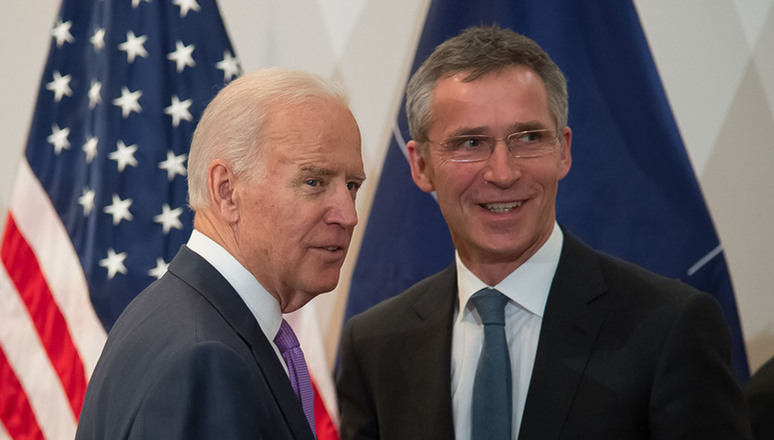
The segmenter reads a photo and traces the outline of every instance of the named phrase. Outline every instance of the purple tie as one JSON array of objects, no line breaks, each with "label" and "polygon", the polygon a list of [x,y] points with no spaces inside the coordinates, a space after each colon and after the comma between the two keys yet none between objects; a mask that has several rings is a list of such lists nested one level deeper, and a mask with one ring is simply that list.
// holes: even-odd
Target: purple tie
[{"label": "purple tie", "polygon": [[293,388],[300,400],[305,414],[312,431],[315,432],[314,409],[314,392],[304,356],[297,339],[290,325],[283,319],[278,333],[274,339],[274,341],[283,357],[287,366],[290,380]]}]

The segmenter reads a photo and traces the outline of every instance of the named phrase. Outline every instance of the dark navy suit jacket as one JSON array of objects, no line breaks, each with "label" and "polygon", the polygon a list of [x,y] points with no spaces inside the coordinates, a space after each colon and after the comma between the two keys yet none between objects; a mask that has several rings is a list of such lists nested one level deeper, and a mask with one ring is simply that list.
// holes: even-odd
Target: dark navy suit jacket
[{"label": "dark navy suit jacket", "polygon": [[231,285],[202,257],[184,246],[170,264],[168,273],[141,293],[124,311],[109,334],[106,345],[89,383],[76,435],[76,439],[315,439],[281,363],[253,315]]},{"label": "dark navy suit jacket", "polygon": [[[628,263],[594,251],[565,231],[562,253],[547,300],[534,367],[520,430],[520,439],[750,439],[749,421],[741,392],[731,371],[730,336],[715,299],[682,283],[658,276]],[[453,313],[457,299],[456,270],[454,265],[351,319],[343,331],[338,389],[340,398],[342,439],[453,439],[450,366]]]}]

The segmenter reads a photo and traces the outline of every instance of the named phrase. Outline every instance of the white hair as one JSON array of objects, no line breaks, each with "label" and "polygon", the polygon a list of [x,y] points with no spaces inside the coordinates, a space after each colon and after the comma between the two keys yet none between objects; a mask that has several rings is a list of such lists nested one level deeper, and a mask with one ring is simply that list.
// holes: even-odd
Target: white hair
[{"label": "white hair", "polygon": [[199,121],[192,140],[188,162],[188,203],[193,210],[204,207],[209,203],[207,188],[207,170],[213,160],[220,159],[228,162],[238,177],[254,181],[261,177],[266,170],[260,165],[260,154],[263,144],[263,130],[279,107],[306,103],[310,101],[331,100],[348,104],[348,95],[343,87],[331,80],[308,72],[278,68],[266,68],[248,73],[235,80],[222,89],[208,105]]}]

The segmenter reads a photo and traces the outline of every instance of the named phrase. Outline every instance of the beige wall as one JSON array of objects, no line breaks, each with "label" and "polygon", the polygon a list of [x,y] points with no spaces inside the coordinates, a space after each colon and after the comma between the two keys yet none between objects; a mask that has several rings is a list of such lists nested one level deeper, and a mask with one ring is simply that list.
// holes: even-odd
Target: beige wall
[{"label": "beige wall", "polygon": [[[774,0],[684,0],[636,0],[636,4],[672,106],[727,254],[734,283],[752,370],[774,354],[774,268],[767,254],[774,245],[774,178],[769,171],[774,161]],[[360,210],[369,210],[384,151],[427,5],[426,0],[220,0],[220,6],[237,52],[248,70],[270,65],[303,68],[340,79],[351,89],[352,106],[362,128],[365,162],[370,181],[359,200]],[[58,0],[37,0],[33,2],[7,1],[0,4],[0,99],[0,214],[5,212],[17,162],[23,148],[49,43],[49,31],[57,14]],[[338,291],[317,299],[322,322],[326,327],[330,351],[335,344],[347,285],[345,281]],[[344,278],[351,271],[351,257]]]}]

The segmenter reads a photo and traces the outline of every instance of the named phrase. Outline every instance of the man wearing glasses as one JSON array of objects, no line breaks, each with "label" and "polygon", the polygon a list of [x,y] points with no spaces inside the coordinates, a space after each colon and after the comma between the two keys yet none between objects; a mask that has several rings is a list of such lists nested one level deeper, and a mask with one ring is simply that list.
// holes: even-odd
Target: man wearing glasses
[{"label": "man wearing glasses", "polygon": [[567,126],[568,103],[565,76],[535,41],[499,27],[475,27],[441,44],[414,74],[407,89],[407,112],[412,139],[407,147],[413,180],[421,190],[435,193],[456,249],[456,264],[350,320],[343,334],[339,383],[342,439],[544,439],[567,438],[612,439],[750,439],[749,421],[739,387],[733,378],[730,361],[730,338],[719,307],[710,295],[592,250],[556,223],[555,205],[558,183],[570,171],[572,130]]}]

